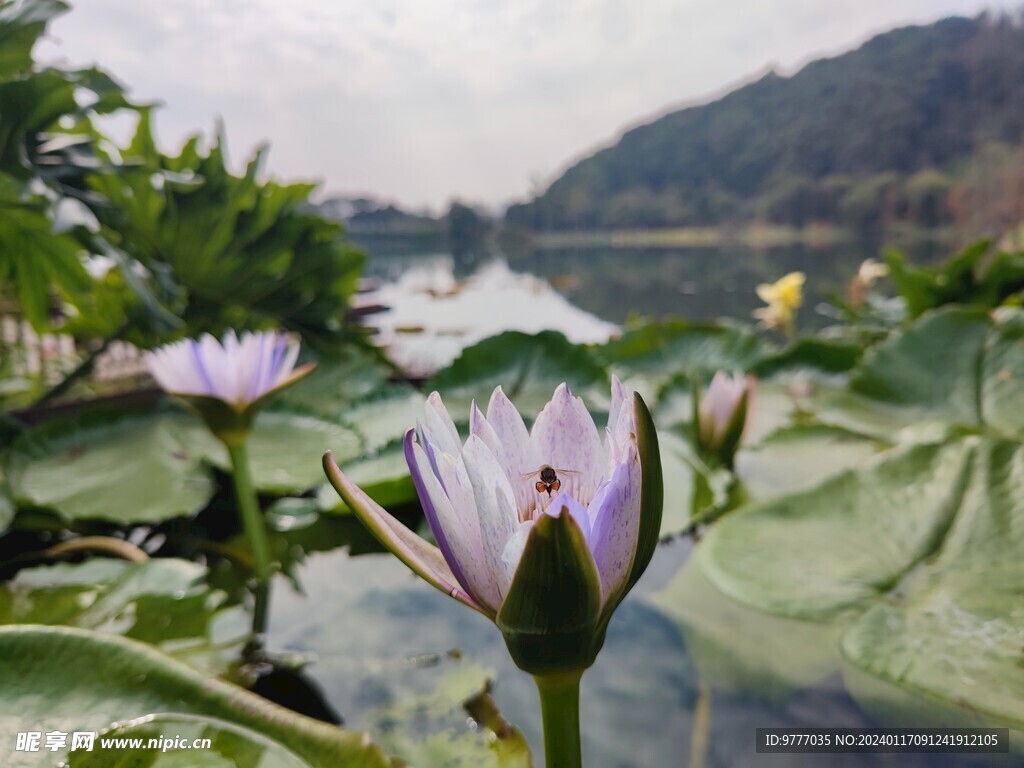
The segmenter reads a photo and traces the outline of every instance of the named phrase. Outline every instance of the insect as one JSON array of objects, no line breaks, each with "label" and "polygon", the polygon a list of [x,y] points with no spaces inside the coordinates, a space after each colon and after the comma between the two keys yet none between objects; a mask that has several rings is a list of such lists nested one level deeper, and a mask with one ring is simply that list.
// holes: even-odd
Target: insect
[{"label": "insect", "polygon": [[549,497],[560,489],[561,485],[561,481],[558,476],[559,473],[566,474],[576,474],[574,470],[557,469],[545,464],[535,471],[521,476],[526,479],[538,476],[535,486],[538,493],[547,493]]}]

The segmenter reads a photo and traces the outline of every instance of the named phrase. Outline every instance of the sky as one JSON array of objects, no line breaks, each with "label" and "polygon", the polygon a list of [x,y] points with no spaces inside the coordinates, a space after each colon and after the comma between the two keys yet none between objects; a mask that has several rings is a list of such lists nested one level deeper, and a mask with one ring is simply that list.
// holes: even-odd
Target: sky
[{"label": "sky", "polygon": [[443,212],[452,198],[497,209],[537,193],[574,161],[613,141],[624,130],[678,107],[707,100],[772,68],[787,75],[811,60],[848,51],[878,32],[905,25],[1006,7],[997,1],[963,0],[435,0],[74,0],[74,9],[54,23],[38,54],[48,61],[77,66],[97,63],[127,86],[134,100],[161,102],[155,121],[161,146],[170,152],[195,132],[211,133],[218,118],[224,121],[232,161],[240,166],[260,144],[269,143],[268,172],[279,179],[321,181],[323,194],[368,194],[412,208]]}]

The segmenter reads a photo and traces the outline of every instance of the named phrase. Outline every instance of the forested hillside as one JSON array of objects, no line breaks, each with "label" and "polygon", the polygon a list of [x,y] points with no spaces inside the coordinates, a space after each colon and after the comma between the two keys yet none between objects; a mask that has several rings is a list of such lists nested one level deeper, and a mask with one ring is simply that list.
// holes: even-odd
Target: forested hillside
[{"label": "forested hillside", "polygon": [[618,142],[573,165],[536,200],[509,208],[506,222],[536,230],[679,226],[758,220],[797,225],[820,221],[871,230],[900,219],[928,226],[955,223],[979,229],[1010,225],[1024,215],[1024,19],[984,16],[974,19],[950,18],[929,26],[907,27],[877,36],[853,52],[809,64],[791,77],[768,75],[709,104],[680,110],[625,133]]}]

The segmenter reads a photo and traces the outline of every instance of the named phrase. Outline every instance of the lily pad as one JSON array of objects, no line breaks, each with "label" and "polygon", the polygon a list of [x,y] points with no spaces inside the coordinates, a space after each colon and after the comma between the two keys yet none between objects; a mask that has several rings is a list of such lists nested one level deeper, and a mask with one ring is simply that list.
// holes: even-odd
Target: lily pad
[{"label": "lily pad", "polygon": [[116,723],[156,713],[175,713],[215,718],[257,732],[289,749],[314,768],[388,768],[390,762],[364,733],[347,731],[294,714],[240,688],[204,676],[147,645],[108,634],[72,628],[17,625],[0,628],[0,684],[5,694],[0,700],[0,761],[12,768],[37,766],[39,754],[14,751],[18,731],[61,732],[100,731]]},{"label": "lily pad", "polygon": [[[359,436],[348,427],[315,416],[280,410],[272,410],[260,414],[247,443],[252,475],[257,490],[270,493],[287,494],[312,488],[323,482],[322,455],[332,449],[339,461],[358,456],[363,452]],[[208,433],[200,423],[183,414],[179,423],[194,454],[202,457],[225,471],[230,472],[231,465],[225,448]]]},{"label": "lily pad", "polygon": [[947,445],[917,445],[884,454],[870,467],[833,476],[816,487],[745,506],[721,521],[706,537],[708,574],[717,587],[738,601],[780,615],[806,619],[825,619],[854,607],[863,606],[893,587],[902,576],[935,551],[944,538],[956,514],[964,489],[972,446],[967,440]]},{"label": "lily pad", "polygon": [[114,633],[153,644],[180,659],[211,673],[223,673],[249,636],[249,622],[241,607],[230,605],[224,593],[210,589],[205,582],[206,568],[188,561],[162,558],[140,563],[97,558],[78,565],[59,564],[23,570],[0,588],[0,623],[63,625]]},{"label": "lily pad", "polygon": [[759,499],[816,485],[823,479],[862,464],[878,453],[880,444],[841,429],[819,425],[784,428],[776,431],[749,449],[741,450],[735,458],[736,472],[747,494],[755,499]]},{"label": "lily pad", "polygon": [[722,325],[697,325],[678,320],[646,324],[595,350],[597,359],[651,403],[660,388],[671,378],[680,374],[709,380],[716,370],[747,371],[770,351],[764,341],[746,326]]},{"label": "lily pad", "polygon": [[12,494],[18,504],[52,509],[66,521],[102,520],[124,523],[154,522],[194,513],[203,508],[212,496],[214,488],[208,471],[182,440],[175,417],[169,414],[124,416],[107,413],[91,413],[77,419],[55,420],[29,432],[14,444],[6,460],[6,472]]},{"label": "lily pad", "polygon": [[[72,750],[69,755],[68,768],[252,768],[311,768],[308,763],[280,744],[253,730],[211,717],[157,714],[119,724],[100,733],[92,751]],[[139,747],[127,746],[132,740],[141,740]],[[148,748],[150,743],[158,744],[159,748]]]},{"label": "lily pad", "polygon": [[1024,311],[1005,309],[996,314],[997,324],[990,334],[986,345],[981,398],[983,414],[988,425],[1007,434],[1024,433]]},{"label": "lily pad", "polygon": [[337,419],[355,402],[379,392],[387,386],[389,371],[379,358],[366,351],[351,346],[336,357],[320,360],[316,372],[284,390],[277,398],[278,403],[316,413],[330,419]]},{"label": "lily pad", "polygon": [[586,348],[570,343],[561,333],[546,331],[532,336],[519,332],[507,332],[485,340],[467,349],[447,368],[436,374],[427,384],[425,390],[439,390],[449,411],[457,422],[466,420],[473,399],[484,409],[494,388],[502,385],[506,394],[526,418],[533,419],[548,401],[559,384],[567,382],[575,394],[581,395],[590,409],[607,407],[610,392],[607,374]]},{"label": "lily pad", "polygon": [[842,651],[849,663],[870,674],[938,701],[950,702],[979,718],[991,718],[1024,729],[1024,606],[1019,598],[1024,589],[1024,497],[1024,445],[1007,442],[983,442],[975,452],[969,484],[952,527],[936,557],[916,574],[903,599],[870,607],[843,637]]},{"label": "lily pad", "polygon": [[344,412],[342,420],[363,438],[363,447],[368,454],[372,454],[387,445],[401,440],[407,430],[413,427],[423,418],[425,398],[421,393],[410,388],[392,388],[378,396],[367,398],[353,405]]},{"label": "lily pad", "polygon": [[1019,597],[1024,590],[1024,561],[1018,556],[1024,544],[1024,447],[1018,442],[971,438],[938,445],[913,445],[884,453],[869,467],[836,476],[813,488],[742,508],[716,526],[705,540],[705,571],[715,586],[739,602],[777,615],[828,622],[851,610],[860,614],[841,640],[843,656],[856,670],[972,718],[993,720],[1020,728],[1024,723],[1019,702],[1024,701],[1024,614]]}]

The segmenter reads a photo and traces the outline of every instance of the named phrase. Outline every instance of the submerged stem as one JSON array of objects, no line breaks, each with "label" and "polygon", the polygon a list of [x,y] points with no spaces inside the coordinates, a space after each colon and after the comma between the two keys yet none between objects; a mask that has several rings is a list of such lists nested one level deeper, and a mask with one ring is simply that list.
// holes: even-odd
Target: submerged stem
[{"label": "submerged stem", "polygon": [[579,710],[579,688],[582,675],[580,671],[535,676],[540,695],[545,745],[545,765],[549,768],[582,768]]}]

